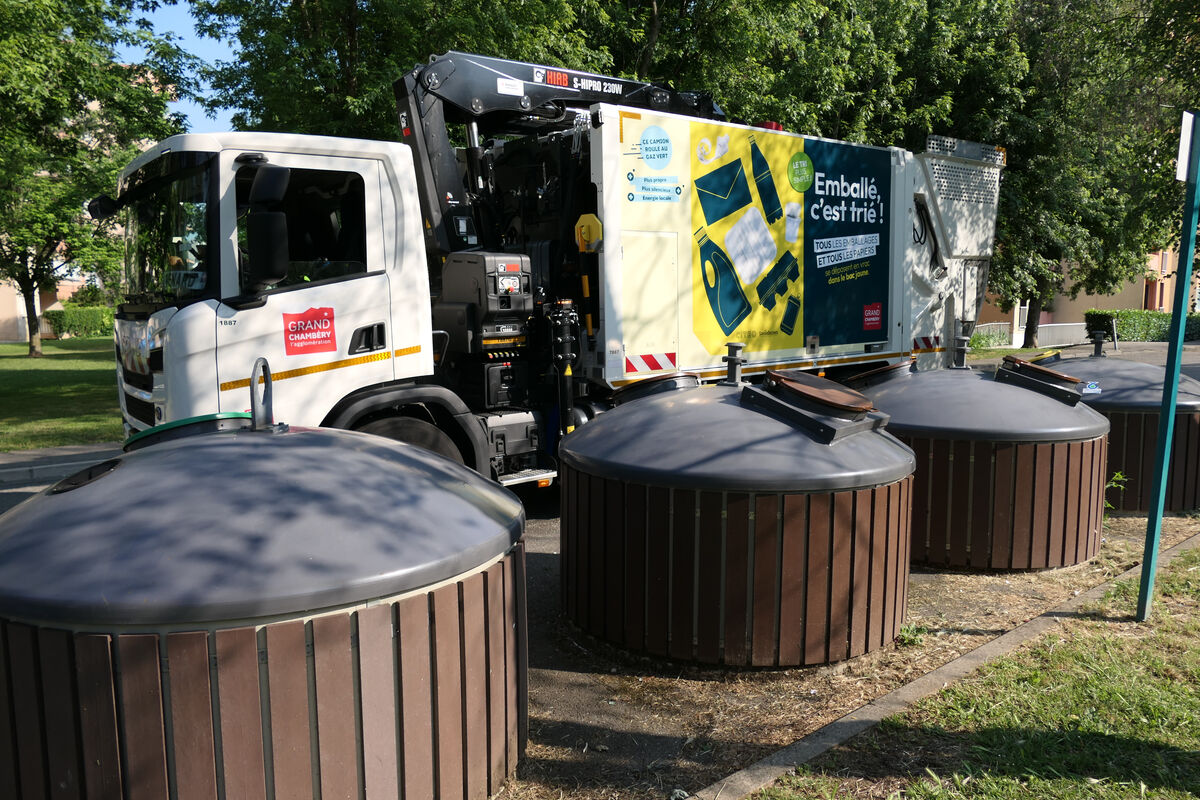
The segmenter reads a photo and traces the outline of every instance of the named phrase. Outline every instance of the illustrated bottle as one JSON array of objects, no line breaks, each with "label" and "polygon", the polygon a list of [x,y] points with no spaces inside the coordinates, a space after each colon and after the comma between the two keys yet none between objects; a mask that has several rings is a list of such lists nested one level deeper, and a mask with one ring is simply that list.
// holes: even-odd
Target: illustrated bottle
[{"label": "illustrated bottle", "polygon": [[751,163],[754,178],[762,204],[762,209],[768,224],[772,224],[783,216],[783,212],[780,201],[767,160],[758,146],[753,133],[749,137],[751,153]]},{"label": "illustrated bottle", "polygon": [[730,259],[723,249],[709,238],[705,228],[701,227],[694,234],[699,247],[702,278],[711,309],[724,334],[729,335],[751,311],[751,307],[744,294],[738,276]]}]

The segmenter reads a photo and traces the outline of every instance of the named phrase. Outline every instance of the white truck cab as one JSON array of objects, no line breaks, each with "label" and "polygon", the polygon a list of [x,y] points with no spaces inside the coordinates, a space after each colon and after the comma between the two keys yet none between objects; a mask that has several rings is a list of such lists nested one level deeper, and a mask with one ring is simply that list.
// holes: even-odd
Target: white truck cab
[{"label": "white truck cab", "polygon": [[[268,357],[275,382],[295,381],[276,394],[279,418],[317,423],[352,389],[432,374],[433,368],[428,281],[411,157],[403,144],[296,135],[229,133],[174,136],[144,153],[121,174],[123,200],[128,208],[130,302],[123,306],[115,323],[126,419],[132,429],[207,413],[245,410],[250,371],[257,357]],[[261,166],[289,167],[290,180],[280,206],[288,218],[288,274],[269,288],[255,293],[246,238],[251,185]]]}]

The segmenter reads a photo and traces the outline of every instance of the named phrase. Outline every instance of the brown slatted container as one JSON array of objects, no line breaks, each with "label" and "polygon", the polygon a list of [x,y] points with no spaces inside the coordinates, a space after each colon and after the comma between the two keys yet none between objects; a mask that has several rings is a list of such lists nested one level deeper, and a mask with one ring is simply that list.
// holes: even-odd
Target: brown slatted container
[{"label": "brown slatted container", "polygon": [[[481,799],[500,793],[516,768],[526,743],[527,675],[523,510],[513,495],[475,474],[426,452],[358,433],[292,430],[209,435],[126,453],[117,466],[90,480],[69,480],[0,518],[0,798],[160,800]],[[141,497],[171,498],[147,515],[126,501],[139,486]],[[216,478],[183,481],[171,464]],[[309,485],[302,465],[328,466]],[[250,505],[250,493],[276,502]],[[212,508],[224,501],[241,516]]]},{"label": "brown slatted container", "polygon": [[923,501],[912,517],[912,562],[926,565],[978,569],[1036,569],[1068,566],[1092,559],[1098,551],[1102,519],[1106,438],[1102,436],[1081,442],[1023,443],[984,441],[949,442],[898,434],[919,455],[913,490]]},{"label": "brown slatted container", "polygon": [[[1166,371],[1163,367],[1103,355],[1100,345],[1091,357],[1063,358],[1055,351],[1035,359],[1038,364],[1077,377],[1086,383],[1083,401],[1107,418],[1111,426],[1107,473],[1107,484],[1106,499],[1113,510],[1137,513],[1150,511],[1157,463],[1157,449]],[[1163,507],[1166,512],[1184,512],[1200,508],[1200,381],[1181,373],[1175,393],[1176,405]]]},{"label": "brown slatted container", "polygon": [[[596,477],[568,468],[562,473],[564,573],[588,573],[587,581],[563,582],[577,609],[615,609],[623,624],[596,624],[590,614],[568,614],[571,621],[589,633],[628,650],[668,656],[672,659],[735,666],[793,666],[830,663],[863,654],[891,642],[903,620],[908,580],[908,530],[913,479],[867,489],[825,493],[758,494],[662,488],[668,527],[655,528],[647,511],[631,516],[627,499],[644,496],[651,488],[637,483]],[[615,567],[571,556],[579,539],[597,537],[624,550],[628,557]],[[620,498],[622,502],[599,514],[581,515],[577,492]],[[651,584],[661,584],[664,600],[655,601]],[[657,541],[659,546],[646,548],[647,537]]]},{"label": "brown slatted container", "polygon": [[[1108,461],[1108,476],[1120,473],[1125,482],[1113,481],[1107,490],[1106,499],[1116,511],[1145,512],[1150,508],[1153,491],[1160,414],[1156,412],[1118,411],[1101,410],[1112,426],[1112,445]],[[1163,510],[1169,512],[1189,511],[1200,507],[1200,412],[1184,411],[1176,413]]]},{"label": "brown slatted container", "polygon": [[259,625],[189,631],[71,631],[0,619],[0,675],[13,675],[0,692],[3,728],[18,735],[0,740],[0,797],[45,796],[49,784],[61,798],[177,798],[181,800],[337,798],[487,798],[514,773],[519,753],[517,709],[524,706],[517,676],[525,666],[506,642],[523,624],[523,548],[519,547],[483,570],[428,591],[306,619],[278,620]]},{"label": "brown slatted container", "polygon": [[[561,450],[561,542],[563,607],[568,618],[587,633],[629,650],[682,661],[745,667],[783,667],[831,663],[868,652],[891,642],[904,618],[909,569],[909,525],[912,503],[912,452],[882,430],[883,417],[868,411],[810,415],[825,408],[811,398],[798,415],[786,404],[790,396],[767,383],[767,388],[728,386],[689,389],[637,399],[597,418],[566,439]],[[826,442],[818,434],[821,424],[838,431]]]},{"label": "brown slatted container", "polygon": [[851,381],[892,417],[888,429],[912,447],[916,457],[911,552],[914,564],[968,569],[1025,570],[1070,566],[1091,559],[1098,551],[1103,514],[1108,425],[1104,417],[1081,402],[1074,379],[1035,367],[1019,372],[1004,368],[993,376],[971,370],[945,370],[917,373],[897,369]]}]

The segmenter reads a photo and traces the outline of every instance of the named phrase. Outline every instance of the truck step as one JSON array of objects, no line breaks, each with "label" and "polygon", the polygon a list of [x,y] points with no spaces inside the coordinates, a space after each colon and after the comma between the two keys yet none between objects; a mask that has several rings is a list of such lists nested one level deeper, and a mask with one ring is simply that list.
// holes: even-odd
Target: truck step
[{"label": "truck step", "polygon": [[546,486],[557,476],[557,471],[553,469],[528,469],[522,471],[509,474],[500,477],[500,483],[506,487],[524,483],[547,481]]}]

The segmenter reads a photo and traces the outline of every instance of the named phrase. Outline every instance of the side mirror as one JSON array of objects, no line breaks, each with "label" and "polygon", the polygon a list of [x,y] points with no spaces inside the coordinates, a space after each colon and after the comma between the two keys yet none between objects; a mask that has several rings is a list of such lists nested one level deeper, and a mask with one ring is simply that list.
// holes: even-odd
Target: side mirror
[{"label": "side mirror", "polygon": [[266,164],[257,171],[249,193],[250,209],[247,216],[248,284],[253,291],[259,291],[273,286],[287,275],[289,264],[287,214],[280,209],[290,180],[290,169]]}]

